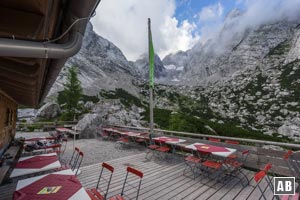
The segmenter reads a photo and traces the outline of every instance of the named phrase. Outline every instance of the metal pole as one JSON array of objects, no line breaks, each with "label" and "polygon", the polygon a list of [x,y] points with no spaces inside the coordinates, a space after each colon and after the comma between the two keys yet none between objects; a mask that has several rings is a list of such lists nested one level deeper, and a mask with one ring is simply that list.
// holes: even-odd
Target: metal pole
[{"label": "metal pole", "polygon": [[153,112],[153,90],[151,86],[150,88],[150,102],[149,100],[150,104],[149,108],[150,110],[150,136],[149,134],[151,145],[152,143],[152,139],[154,131],[154,127]]},{"label": "metal pole", "polygon": [[76,136],[75,138],[76,134],[75,134],[77,132],[76,128],[77,129],[75,125],[74,130],[75,132],[73,135],[73,149],[75,149],[75,144]]},{"label": "metal pole", "polygon": [[[153,123],[154,125],[153,114],[153,89],[150,83],[149,87],[150,91],[149,103],[150,117],[150,136],[149,134],[150,144],[154,143],[153,142],[152,139],[154,131],[154,127]],[[152,41],[151,28],[151,21],[149,17],[148,19],[148,32],[149,48],[149,55],[150,53],[150,41]],[[149,57],[149,65],[150,65],[150,55]],[[149,77],[152,76],[149,73],[149,76]],[[150,67],[149,68],[149,72],[150,73]]]}]

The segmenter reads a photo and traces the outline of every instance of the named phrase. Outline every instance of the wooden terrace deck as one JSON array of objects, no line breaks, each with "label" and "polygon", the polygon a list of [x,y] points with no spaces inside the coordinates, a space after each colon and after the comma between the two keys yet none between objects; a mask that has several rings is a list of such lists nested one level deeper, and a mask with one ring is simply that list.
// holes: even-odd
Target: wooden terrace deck
[{"label": "wooden terrace deck", "polygon": [[[194,180],[183,175],[185,164],[183,161],[168,162],[157,159],[152,159],[152,161],[145,161],[145,153],[135,155],[113,160],[106,162],[115,167],[115,170],[110,187],[108,198],[121,192],[122,185],[124,180],[127,166],[130,166],[140,170],[144,173],[139,199],[143,200],[149,199],[153,200],[157,199],[164,200],[172,199],[176,200],[183,199],[191,200],[196,199],[205,199],[216,200],[220,199],[225,200],[233,200],[231,199],[243,200],[247,199],[252,200],[256,200],[260,194],[259,189],[254,187],[255,183],[253,179],[254,172],[248,170],[244,170],[250,181],[250,185],[244,188],[240,183],[239,179],[235,178],[225,183],[219,183],[214,179],[200,176]],[[81,168],[81,173],[79,176],[80,181],[85,188],[92,188],[96,186],[101,167],[101,163],[87,166]],[[11,199],[16,186],[16,182],[0,186],[0,199],[2,200]],[[268,190],[267,195],[267,199],[271,199],[273,196],[272,191],[266,187],[266,182],[262,182],[261,185],[264,190]],[[135,194],[134,190],[128,190],[127,194],[132,198]]]},{"label": "wooden terrace deck", "polygon": [[[109,191],[109,197],[120,193],[125,175],[127,166],[131,166],[144,172],[144,177],[142,183],[139,199],[143,200],[146,199],[153,200],[158,199],[162,200],[175,199],[186,199],[190,200],[195,199],[208,199],[215,200],[219,199],[226,200],[239,199],[237,200],[251,199],[255,200],[260,193],[258,188],[254,189],[255,183],[252,179],[255,172],[244,170],[250,181],[250,185],[244,188],[243,188],[238,179],[233,179],[225,183],[218,183],[213,179],[201,176],[194,180],[183,175],[183,170],[185,166],[185,163],[180,161],[169,163],[171,162],[166,162],[155,159],[151,161],[147,161],[144,159],[145,155],[144,153],[107,162],[116,168],[112,180],[111,187]],[[101,164],[96,164],[88,166],[82,168],[82,172],[78,177],[85,188],[91,188],[96,186],[100,170]],[[271,191],[267,192],[267,198],[270,199],[274,196]],[[262,182],[261,185],[265,191],[265,189],[269,190],[266,186],[266,182]],[[129,196],[134,197],[134,190],[129,190]]]}]

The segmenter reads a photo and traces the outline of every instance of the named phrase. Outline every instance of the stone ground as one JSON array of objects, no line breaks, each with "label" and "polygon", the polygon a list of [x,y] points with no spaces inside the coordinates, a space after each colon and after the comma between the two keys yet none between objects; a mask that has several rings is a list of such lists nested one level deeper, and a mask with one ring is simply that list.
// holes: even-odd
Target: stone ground
[{"label": "stone ground", "polygon": [[[116,142],[112,141],[103,141],[100,137],[95,139],[80,139],[75,141],[75,146],[79,148],[84,154],[84,158],[81,166],[85,166],[97,163],[99,163],[111,160],[128,156],[134,155],[145,152],[145,148],[141,146],[135,146],[119,148],[115,147]],[[37,137],[49,136],[48,132],[17,132],[16,137],[32,138]],[[73,151],[73,138],[68,138],[67,147],[62,159],[67,161],[71,158]]]}]

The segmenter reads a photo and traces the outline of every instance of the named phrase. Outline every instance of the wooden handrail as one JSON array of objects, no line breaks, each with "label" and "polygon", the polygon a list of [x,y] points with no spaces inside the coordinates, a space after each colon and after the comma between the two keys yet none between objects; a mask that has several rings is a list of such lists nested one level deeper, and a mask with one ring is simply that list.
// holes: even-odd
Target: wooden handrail
[{"label": "wooden handrail", "polygon": [[[208,138],[208,137],[212,138],[216,138],[226,140],[233,140],[243,142],[254,143],[258,145],[272,145],[284,147],[295,148],[300,149],[300,144],[285,143],[281,142],[277,142],[261,140],[249,139],[233,137],[220,136],[194,133],[186,132],[174,131],[158,129],[154,129],[154,131],[158,132],[162,132],[168,134],[178,134],[183,136],[184,137],[189,137],[204,138]],[[112,124],[107,125],[110,126],[122,128],[133,129],[137,130],[141,130],[146,131],[144,130],[150,131],[150,129],[149,128],[139,127],[124,126]]]}]

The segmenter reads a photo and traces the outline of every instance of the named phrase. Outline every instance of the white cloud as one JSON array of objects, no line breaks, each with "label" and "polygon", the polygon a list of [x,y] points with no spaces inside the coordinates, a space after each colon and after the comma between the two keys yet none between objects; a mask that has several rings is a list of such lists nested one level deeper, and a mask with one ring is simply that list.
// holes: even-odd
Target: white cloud
[{"label": "white cloud", "polygon": [[209,20],[213,18],[207,17],[207,21],[202,21],[200,29],[201,41],[203,43],[209,39],[213,38],[217,36],[221,30],[222,31],[221,40],[223,41],[218,41],[221,48],[223,42],[225,47],[226,44],[231,42],[231,40],[237,34],[241,34],[248,28],[254,28],[264,24],[271,23],[282,20],[299,20],[300,14],[300,0],[239,0],[235,3],[238,5],[244,7],[244,11],[240,15],[230,18],[225,19],[225,24],[222,16],[217,14],[218,12],[215,5],[209,6],[215,8],[215,14],[209,16],[214,16],[213,20]]},{"label": "white cloud", "polygon": [[155,51],[162,57],[168,53],[175,52],[179,50],[186,50],[190,48],[198,41],[199,37],[192,34],[193,30],[197,27],[193,24],[185,20],[181,25],[174,16],[176,7],[175,0],[125,0],[107,0],[105,1],[101,1],[97,9],[97,15],[92,20],[94,27],[94,29],[98,34],[111,41],[120,48],[129,60],[134,60],[147,51],[148,46],[147,19],[150,16],[152,23],[152,34]]},{"label": "white cloud", "polygon": [[222,18],[223,13],[223,9],[224,11],[222,4],[219,2],[216,4],[205,7],[202,8],[198,15],[199,15],[200,22],[212,21],[219,20],[221,16]]}]

